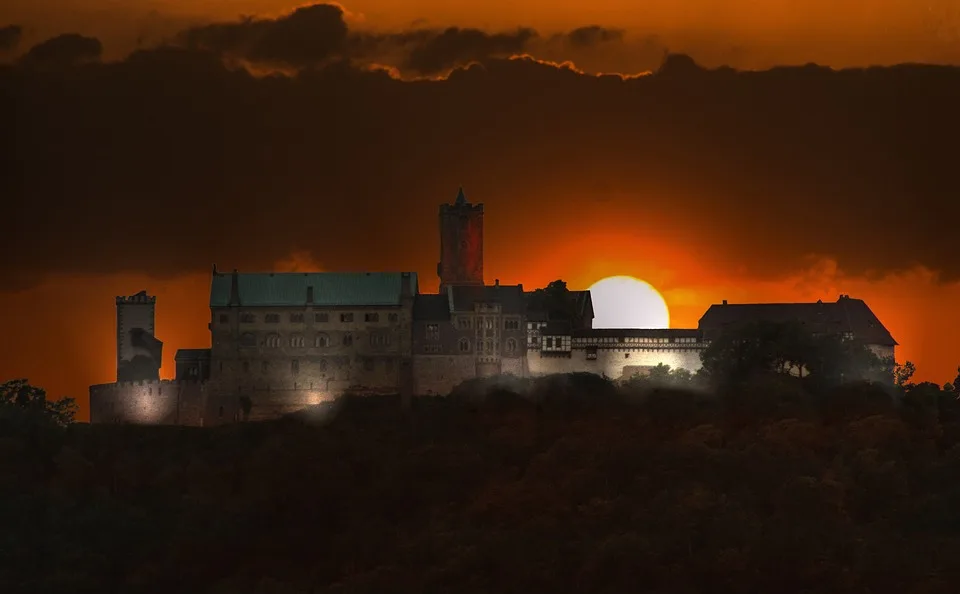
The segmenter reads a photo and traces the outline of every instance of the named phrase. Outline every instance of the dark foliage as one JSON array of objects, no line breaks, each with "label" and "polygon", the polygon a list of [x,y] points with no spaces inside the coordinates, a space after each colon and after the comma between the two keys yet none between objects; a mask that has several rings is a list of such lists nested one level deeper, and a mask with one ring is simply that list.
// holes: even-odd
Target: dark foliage
[{"label": "dark foliage", "polygon": [[960,408],[953,391],[930,384],[879,387],[870,382],[833,388],[828,394],[811,394],[802,380],[776,374],[755,376],[730,393],[716,396],[674,385],[614,384],[582,376],[472,383],[448,398],[421,398],[407,411],[391,398],[345,398],[337,404],[270,423],[246,423],[214,429],[76,425],[39,431],[26,424],[9,427],[0,435],[0,582],[19,592],[228,592],[232,594],[303,592],[612,592],[956,592],[955,560],[960,553]]}]

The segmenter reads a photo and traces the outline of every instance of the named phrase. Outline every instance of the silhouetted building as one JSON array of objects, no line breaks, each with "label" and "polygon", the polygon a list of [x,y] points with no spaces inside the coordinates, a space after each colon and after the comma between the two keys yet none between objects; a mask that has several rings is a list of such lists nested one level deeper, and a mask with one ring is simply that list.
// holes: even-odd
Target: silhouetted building
[{"label": "silhouetted building", "polygon": [[847,340],[859,340],[881,358],[893,358],[897,343],[889,332],[863,300],[853,298],[841,294],[837,302],[794,303],[729,304],[725,299],[721,304],[712,305],[699,321],[699,329],[706,340],[713,340],[725,331],[748,323],[760,321],[779,323],[797,322],[813,335],[835,335]]},{"label": "silhouetted building", "polygon": [[211,349],[180,349],[176,355],[176,381],[159,381],[161,343],[153,338],[155,299],[143,293],[118,300],[118,383],[91,386],[91,422],[124,422],[210,425],[275,417],[345,394],[445,394],[467,379],[507,374],[526,377],[557,373],[590,372],[612,379],[627,378],[662,364],[694,371],[700,368],[700,354],[723,329],[753,320],[799,321],[816,333],[833,332],[863,341],[879,355],[892,357],[896,343],[863,301],[843,296],[836,303],[794,304],[713,305],[702,318],[698,329],[593,329],[594,306],[589,291],[524,291],[523,285],[484,284],[483,271],[483,205],[467,203],[462,187],[453,203],[439,207],[441,258],[437,269],[441,284],[437,294],[420,294],[416,272],[249,273],[213,271],[210,291]]}]

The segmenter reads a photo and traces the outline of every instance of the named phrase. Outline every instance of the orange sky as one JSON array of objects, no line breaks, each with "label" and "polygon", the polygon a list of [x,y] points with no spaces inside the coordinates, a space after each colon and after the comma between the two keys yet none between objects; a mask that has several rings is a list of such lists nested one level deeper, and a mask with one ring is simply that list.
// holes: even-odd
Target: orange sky
[{"label": "orange sky", "polygon": [[[871,280],[847,276],[829,259],[812,262],[808,270],[776,280],[760,282],[711,271],[699,264],[696,250],[628,232],[604,231],[581,234],[562,249],[518,261],[498,239],[497,223],[488,224],[486,274],[488,282],[523,283],[525,287],[539,287],[556,278],[567,279],[571,288],[582,289],[609,275],[629,274],[649,281],[663,293],[670,308],[673,327],[694,327],[707,306],[725,299],[735,302],[834,300],[842,292],[866,301],[899,341],[898,360],[913,360],[918,366],[917,379],[941,383],[953,380],[960,361],[953,338],[960,333],[960,319],[952,310],[960,298],[960,283],[938,285],[934,275],[922,269]],[[0,293],[0,325],[13,340],[4,341],[0,357],[0,378],[26,377],[55,396],[75,395],[81,405],[81,419],[87,419],[87,385],[115,380],[115,296],[146,289],[157,296],[157,335],[164,343],[163,378],[174,377],[173,355],[178,348],[209,347],[208,274],[198,274],[163,280],[127,274],[96,276],[62,276],[22,293]],[[277,263],[276,271],[323,269],[317,258],[304,252]],[[437,280],[429,268],[420,269],[421,291],[436,290]],[[540,230],[545,238],[564,231],[547,227]],[[37,319],[47,319],[38,329]]]},{"label": "orange sky", "polygon": [[[481,175],[488,186],[469,198],[487,203],[486,278],[535,288],[560,277],[579,290],[606,276],[626,274],[647,280],[666,296],[673,327],[693,327],[710,303],[835,300],[841,292],[865,300],[900,342],[897,358],[916,362],[919,380],[953,381],[960,359],[954,343],[960,328],[954,305],[960,301],[960,283],[938,283],[935,275],[923,268],[868,278],[844,274],[829,255],[810,259],[807,269],[790,268],[778,279],[760,281],[728,266],[732,256],[721,249],[713,233],[724,224],[709,218],[723,215],[723,193],[705,206],[640,195],[622,198],[635,206],[618,214],[615,204],[591,205],[605,213],[585,220],[583,195],[605,193],[598,189],[543,186],[551,172],[535,174],[537,164],[520,167],[529,178],[522,190],[540,193],[527,204],[515,183],[512,196],[498,189],[521,177],[507,158],[499,170],[467,158],[434,169],[430,176],[437,188],[452,176]],[[637,52],[646,36],[659,35],[659,47],[689,53],[706,66],[727,64],[742,68],[765,68],[778,64],[816,62],[833,66],[894,63],[912,61],[960,63],[960,5],[954,0],[682,0],[596,0],[592,2],[417,0],[406,2],[362,0],[347,3],[351,28],[402,29],[423,18],[416,26],[457,24],[495,30],[527,25],[546,33],[593,24],[626,28],[629,41],[595,55],[583,54],[595,70],[627,72],[651,68],[659,53]],[[20,292],[0,292],[0,325],[8,339],[0,344],[0,380],[25,377],[55,395],[77,396],[86,419],[87,385],[115,380],[115,297],[146,289],[157,296],[157,335],[164,343],[163,377],[172,377],[176,349],[209,346],[207,294],[210,280],[206,273],[159,279],[120,273],[105,275],[59,274]],[[153,44],[195,22],[286,12],[298,4],[271,0],[8,0],[0,4],[0,26],[10,22],[24,26],[22,49],[58,33],[77,32],[101,38],[107,59],[133,50],[139,37]],[[341,250],[337,256],[371,269],[404,267],[420,273],[422,291],[435,290],[436,238],[421,238],[378,256]],[[299,160],[292,150],[300,141],[287,139],[280,147],[288,176],[311,182],[281,189],[316,208],[313,170],[320,158],[312,154]],[[165,236],[164,257],[175,270],[212,264],[189,256],[196,242]],[[139,230],[117,229],[113,244],[103,238],[102,251],[86,249],[82,265],[118,256]],[[77,204],[27,217],[51,222],[65,237],[77,217],[95,216]],[[601,155],[577,174],[596,182],[628,175],[635,167],[616,161],[606,170]],[[434,216],[419,206],[405,204],[375,231],[391,246],[401,237],[393,222],[403,216]],[[298,253],[274,269],[325,268],[323,253]],[[409,158],[422,160],[434,150],[425,141]],[[650,210],[673,211],[685,213],[651,222]],[[849,255],[870,249],[851,233]],[[622,138],[609,152],[626,155],[632,140]],[[656,172],[656,159],[646,157],[648,170],[636,174],[639,180]],[[325,205],[327,216],[349,221],[335,206]],[[926,177],[921,167],[910,181],[912,190]],[[919,245],[897,245],[903,254],[919,253]],[[44,253],[40,262],[61,271],[54,258]],[[678,165],[671,182],[680,185],[685,166]],[[436,204],[453,198],[455,188],[435,197]],[[388,170],[383,176],[404,184],[402,175]],[[173,229],[164,213],[149,214]],[[729,253],[744,247],[727,238]],[[356,236],[372,232],[357,221]],[[433,220],[425,220],[415,233],[433,227]],[[553,142],[518,146],[548,149]],[[210,216],[212,210],[194,213],[198,221]],[[836,228],[825,224],[822,233],[836,235]],[[809,244],[821,245],[825,237],[810,237]],[[231,185],[230,191],[264,190]],[[488,154],[500,156],[510,151],[499,147]],[[898,241],[884,229],[882,241]],[[781,214],[764,204],[774,221]],[[336,156],[355,155],[338,146]],[[543,217],[543,207],[556,209],[550,217]],[[243,264],[218,261],[223,269]],[[861,225],[870,241],[876,232]],[[416,186],[421,197],[434,191]],[[899,152],[879,155],[892,160]],[[280,192],[271,182],[266,191]],[[653,210],[644,205],[658,199]]]},{"label": "orange sky", "polygon": [[[623,28],[636,37],[659,34],[671,51],[689,53],[709,67],[721,63],[743,68],[765,68],[775,64],[816,62],[836,66],[883,64],[914,61],[955,63],[960,60],[960,6],[953,0],[760,0],[595,0],[591,2],[561,2],[541,0],[353,0],[342,4],[354,15],[350,23],[372,28],[400,28],[416,22],[420,25],[455,25],[497,29],[530,26],[546,32],[593,24]],[[0,4],[0,22],[21,24],[25,29],[25,42],[30,44],[62,32],[78,32],[99,37],[104,43],[107,57],[124,53],[136,45],[138,38],[154,42],[179,30],[186,24],[217,19],[233,20],[240,15],[278,15],[304,3],[281,0],[142,0],[135,2],[116,0],[7,0]]]}]

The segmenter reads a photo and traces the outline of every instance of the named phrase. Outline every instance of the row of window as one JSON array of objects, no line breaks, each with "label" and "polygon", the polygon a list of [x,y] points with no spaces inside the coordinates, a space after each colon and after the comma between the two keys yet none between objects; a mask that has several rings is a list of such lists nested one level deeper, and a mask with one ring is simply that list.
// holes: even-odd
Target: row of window
[{"label": "row of window", "polygon": [[[285,340],[279,334],[269,334],[264,341],[264,346],[271,348],[278,348],[286,344],[293,348],[306,348],[308,341],[303,335],[294,335]],[[384,333],[372,333],[369,337],[369,344],[374,347],[388,347],[392,342],[391,335]],[[330,347],[332,343],[331,338],[326,333],[317,333],[312,340],[312,348],[319,348]],[[240,346],[249,348],[259,346],[257,336],[248,332],[240,335]],[[341,337],[341,344],[348,347],[354,345],[354,336],[348,333]]]},{"label": "row of window", "polygon": [[[499,344],[492,340],[477,339],[476,342],[475,351],[478,353],[492,353],[499,352]],[[471,352],[471,341],[466,338],[461,338],[458,342],[458,350],[462,353],[467,353]],[[517,341],[513,338],[508,338],[504,343],[504,351],[507,353],[515,353],[517,349]],[[440,345],[427,345],[426,352],[437,353],[441,352]]]},{"label": "row of window", "polygon": [[[476,325],[477,329],[494,329],[499,327],[498,317],[481,316],[476,318]],[[456,321],[457,328],[461,330],[468,330],[474,328],[473,321],[474,318],[465,316],[459,316]],[[503,320],[503,330],[520,330],[520,319],[515,317],[505,317]],[[439,326],[436,324],[428,324],[428,326]]]},{"label": "row of window", "polygon": [[573,338],[573,344],[612,344],[617,343],[640,344],[656,344],[679,343],[690,344],[699,342],[701,341],[696,337],[599,337],[588,337],[584,338]]},{"label": "row of window", "polygon": [[[250,312],[240,312],[240,322],[246,324],[257,323],[257,315]],[[304,323],[305,319],[305,314],[301,312],[287,314],[290,323]],[[277,313],[268,313],[264,315],[264,323],[280,323],[281,319],[281,314]],[[314,314],[314,323],[329,323],[330,319],[330,314],[326,312]],[[370,323],[375,323],[380,321],[380,314],[377,312],[369,312],[364,314],[364,321]],[[354,313],[349,312],[339,314],[339,318],[342,323],[351,323],[355,321]],[[399,321],[399,314],[395,312],[387,313],[387,321],[393,323]],[[220,313],[218,321],[222,324],[227,324],[231,321],[229,314]]]},{"label": "row of window", "polygon": [[[290,373],[297,374],[300,372],[300,361],[296,359],[290,360]],[[363,360],[364,370],[373,371],[375,367],[375,359],[367,358]],[[317,363],[317,367],[318,371],[325,372],[329,369],[330,365],[326,359],[320,359]],[[266,374],[270,372],[271,368],[271,362],[265,360],[260,362],[260,372]],[[249,373],[251,370],[251,361],[242,361],[241,368],[244,373]],[[392,371],[394,367],[394,361],[391,359],[385,359],[385,366],[387,371]],[[222,372],[222,363],[220,368]]]}]

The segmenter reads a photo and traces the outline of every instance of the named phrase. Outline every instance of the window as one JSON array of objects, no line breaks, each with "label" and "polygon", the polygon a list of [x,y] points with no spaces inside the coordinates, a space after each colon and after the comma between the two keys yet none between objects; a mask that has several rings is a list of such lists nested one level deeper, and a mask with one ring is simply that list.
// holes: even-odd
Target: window
[{"label": "window", "polygon": [[324,333],[321,333],[316,335],[314,343],[315,347],[322,348],[330,346],[330,339],[328,335]]},{"label": "window", "polygon": [[483,350],[483,340],[481,339],[477,339],[476,342],[476,352],[480,354]]},{"label": "window", "polygon": [[441,345],[437,344],[430,344],[424,346],[424,352],[434,354],[439,354],[441,351]]},{"label": "window", "polygon": [[268,323],[279,323],[280,321],[280,315],[275,313],[271,313],[273,314],[266,314],[265,317],[265,322]]},{"label": "window", "polygon": [[487,317],[483,319],[484,324],[484,328],[488,329],[492,329],[494,328],[494,324],[495,318],[491,317]]},{"label": "window", "polygon": [[300,367],[299,364],[299,360],[295,359],[291,361],[291,373],[296,374],[300,373],[299,372]]},{"label": "window", "polygon": [[342,313],[340,316],[340,321],[343,323],[347,323],[352,322],[354,321],[354,317],[353,313]]},{"label": "window", "polygon": [[426,336],[427,340],[439,340],[439,324],[426,324]]},{"label": "window", "polygon": [[291,313],[289,317],[291,323],[304,323],[304,313]]},{"label": "window", "polygon": [[519,319],[511,318],[507,318],[504,322],[504,330],[519,330],[520,326],[520,322]]},{"label": "window", "polygon": [[842,333],[842,336],[843,340],[853,340],[854,336],[854,332],[846,331]]},{"label": "window", "polygon": [[351,346],[353,342],[353,338],[351,334],[345,334],[342,339],[342,344],[345,346]]},{"label": "window", "polygon": [[466,330],[471,328],[471,319],[467,317],[458,317],[458,328],[462,330]]},{"label": "window", "polygon": [[271,348],[278,348],[280,345],[280,337],[276,334],[272,334],[267,337],[266,341],[266,345]]},{"label": "window", "polygon": [[305,343],[304,338],[298,335],[290,337],[290,346],[294,348],[303,348]]},{"label": "window", "polygon": [[399,318],[399,317],[398,313],[389,313],[388,316],[388,321],[392,323],[394,323],[398,322]]},{"label": "window", "polygon": [[517,344],[515,338],[508,338],[505,344],[505,349],[507,353],[512,353],[516,351]]},{"label": "window", "polygon": [[318,323],[328,323],[329,321],[329,314],[327,313],[316,313],[315,316],[315,322]]},{"label": "window", "polygon": [[242,371],[246,373],[249,372],[249,362],[247,361],[243,361],[242,364]]},{"label": "window", "polygon": [[486,353],[490,353],[494,352],[494,348],[493,341],[488,339],[485,343],[485,351]]},{"label": "window", "polygon": [[377,347],[381,347],[389,345],[390,341],[390,337],[386,334],[377,332],[370,335],[370,342],[371,346]]},{"label": "window", "polygon": [[465,338],[461,338],[458,343],[460,352],[470,352],[470,345],[469,340]]},{"label": "window", "polygon": [[245,347],[257,347],[257,338],[253,333],[247,332],[240,335],[240,346]]},{"label": "window", "polygon": [[229,323],[229,315],[227,314],[220,314],[219,317],[219,321],[222,325],[223,324]]},{"label": "window", "polygon": [[320,359],[318,364],[320,372],[325,372],[327,369],[328,364],[326,359]]},{"label": "window", "polygon": [[379,322],[379,313],[374,312],[372,313],[366,313],[364,317],[365,317],[365,322]]},{"label": "window", "polygon": [[257,317],[252,313],[245,312],[240,314],[240,323],[255,323]]},{"label": "window", "polygon": [[554,338],[552,337],[547,337],[546,340],[546,347],[549,348],[553,348],[554,346]]},{"label": "window", "polygon": [[266,374],[269,370],[269,362],[265,360],[264,359],[261,363],[261,373]]}]

